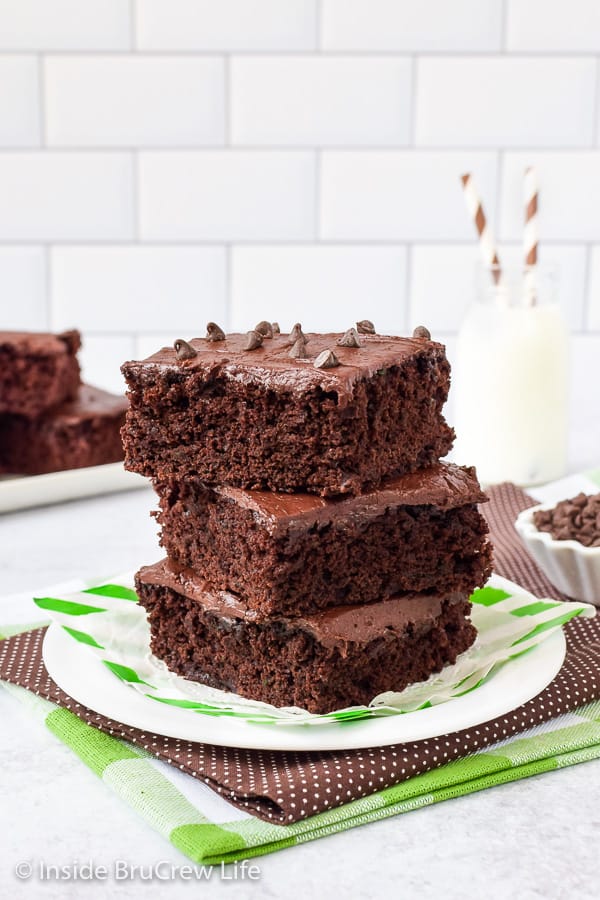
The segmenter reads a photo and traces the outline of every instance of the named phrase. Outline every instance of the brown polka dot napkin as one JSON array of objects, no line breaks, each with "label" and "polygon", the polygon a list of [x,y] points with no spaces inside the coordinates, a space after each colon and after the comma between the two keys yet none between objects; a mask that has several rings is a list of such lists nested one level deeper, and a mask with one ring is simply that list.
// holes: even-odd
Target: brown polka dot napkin
[{"label": "brown polka dot napkin", "polygon": [[[339,806],[432,769],[600,698],[600,615],[594,619],[573,619],[565,628],[567,639],[567,657],[557,677],[540,695],[507,715],[467,730],[409,744],[359,750],[303,753],[247,750],[196,743],[149,734],[108,719],[76,703],[51,680],[43,664],[41,650],[45,628],[27,632],[0,643],[0,679],[18,684],[61,706],[66,707],[91,726],[126,739],[206,783],[226,799],[265,820],[284,824]],[[534,504],[532,500],[511,484],[492,487],[485,512],[496,551],[496,571],[537,594],[557,597],[557,593],[528,555],[512,525],[519,511]]]}]

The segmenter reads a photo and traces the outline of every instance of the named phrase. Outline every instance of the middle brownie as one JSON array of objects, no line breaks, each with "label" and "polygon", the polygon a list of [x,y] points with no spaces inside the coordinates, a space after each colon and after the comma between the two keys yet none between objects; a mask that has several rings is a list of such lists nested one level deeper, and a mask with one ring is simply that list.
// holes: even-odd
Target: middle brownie
[{"label": "middle brownie", "polygon": [[485,583],[491,571],[491,547],[486,538],[488,528],[476,505],[486,500],[473,469],[441,462],[433,467],[391,480],[378,490],[349,498],[326,500],[315,495],[263,492],[223,487],[208,487],[196,479],[173,479],[154,484],[161,503],[157,518],[162,527],[161,543],[171,558],[196,571],[211,587],[242,594],[248,607],[266,616],[276,613],[300,614],[334,606],[375,602],[402,592],[469,592]]}]

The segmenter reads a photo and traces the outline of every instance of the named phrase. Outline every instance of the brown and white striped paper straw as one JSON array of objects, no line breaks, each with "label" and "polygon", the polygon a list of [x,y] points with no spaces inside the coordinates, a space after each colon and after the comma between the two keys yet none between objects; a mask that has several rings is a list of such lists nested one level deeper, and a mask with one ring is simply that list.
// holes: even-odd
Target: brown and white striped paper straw
[{"label": "brown and white striped paper straw", "polygon": [[536,174],[533,167],[528,167],[525,171],[524,186],[525,198],[525,216],[524,239],[525,265],[530,266],[535,266],[538,261],[538,190]]},{"label": "brown and white striped paper straw", "polygon": [[479,244],[485,264],[491,268],[494,281],[497,285],[501,280],[501,272],[500,263],[493,236],[490,227],[487,222],[483,207],[471,173],[466,173],[461,176],[465,199],[468,211],[475,224],[479,240]]},{"label": "brown and white striped paper straw", "polygon": [[530,305],[536,304],[536,269],[538,258],[538,187],[536,174],[533,166],[525,169],[524,182],[524,199],[525,211],[524,234],[524,249],[525,275],[524,284],[525,304]]}]

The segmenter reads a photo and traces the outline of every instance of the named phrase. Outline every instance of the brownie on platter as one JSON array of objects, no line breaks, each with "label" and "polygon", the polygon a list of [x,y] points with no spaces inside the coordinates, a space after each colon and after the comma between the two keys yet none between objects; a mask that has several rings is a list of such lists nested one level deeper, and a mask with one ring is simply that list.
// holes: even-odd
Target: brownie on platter
[{"label": "brownie on platter", "polygon": [[39,415],[46,410],[76,397],[80,382],[80,371],[77,354],[81,341],[78,331],[70,331],[60,334],[0,331],[0,413],[12,413],[31,418]]},{"label": "brownie on platter", "polygon": [[123,459],[123,451],[120,433],[128,403],[126,398],[86,385],[81,385],[75,398],[34,419],[19,415],[0,415],[0,468],[4,473],[19,474],[39,474],[117,462]]},{"label": "brownie on platter", "polygon": [[147,612],[151,631],[151,649],[171,670],[185,678],[281,707],[297,706],[313,713],[325,713],[348,706],[367,704],[381,692],[402,690],[411,683],[422,681],[454,660],[475,641],[476,632],[469,619],[470,604],[466,593],[407,595],[387,599],[367,606],[345,606],[293,618],[275,616],[259,622],[241,598],[225,592],[211,592],[193,571],[178,568],[172,561],[164,560],[139,571],[135,579],[140,602]]},{"label": "brownie on platter", "polygon": [[429,468],[387,481],[376,491],[328,500],[314,495],[264,492],[221,486],[208,487],[194,477],[155,484],[160,502],[161,544],[173,560],[198,572],[213,590],[228,590],[242,596],[249,607],[263,616],[279,613],[293,615],[346,604],[371,603],[401,592],[469,592],[485,583],[491,571],[491,547],[486,538],[488,528],[476,505],[486,500],[473,469],[440,462]]},{"label": "brownie on platter", "polygon": [[387,479],[431,465],[450,450],[454,434],[441,415],[451,377],[444,347],[425,336],[406,338],[367,333],[303,334],[298,324],[290,334],[282,334],[266,322],[247,334],[225,334],[210,322],[207,337],[175,342],[177,348],[164,348],[145,360],[126,362],[122,367],[129,389],[130,407],[123,432],[127,468],[158,481],[195,476],[205,483],[271,491],[312,493],[327,496],[358,493]]}]

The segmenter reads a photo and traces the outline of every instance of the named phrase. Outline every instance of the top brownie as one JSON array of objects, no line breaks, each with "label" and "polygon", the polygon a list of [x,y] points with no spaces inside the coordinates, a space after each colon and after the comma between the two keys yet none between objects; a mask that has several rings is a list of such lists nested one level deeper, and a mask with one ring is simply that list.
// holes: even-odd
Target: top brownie
[{"label": "top brownie", "polygon": [[0,331],[0,413],[10,413],[32,418],[53,407],[73,399],[77,394],[80,382],[80,372],[77,356],[81,341],[78,331],[69,331],[61,334]]},{"label": "top brownie", "polygon": [[[450,372],[443,345],[426,339],[360,334],[360,347],[340,346],[341,334],[306,334],[302,358],[290,358],[291,336],[277,333],[254,349],[245,349],[251,341],[247,335],[232,334],[221,340],[195,339],[178,351],[166,347],[144,361],[127,362],[121,367],[129,387],[130,407],[123,432],[127,468],[157,480],[194,475],[207,483],[286,492],[305,491],[326,496],[353,493],[378,485],[382,480],[432,464],[449,451],[454,436],[441,411],[449,390]],[[316,367],[330,350],[335,367]]]}]

